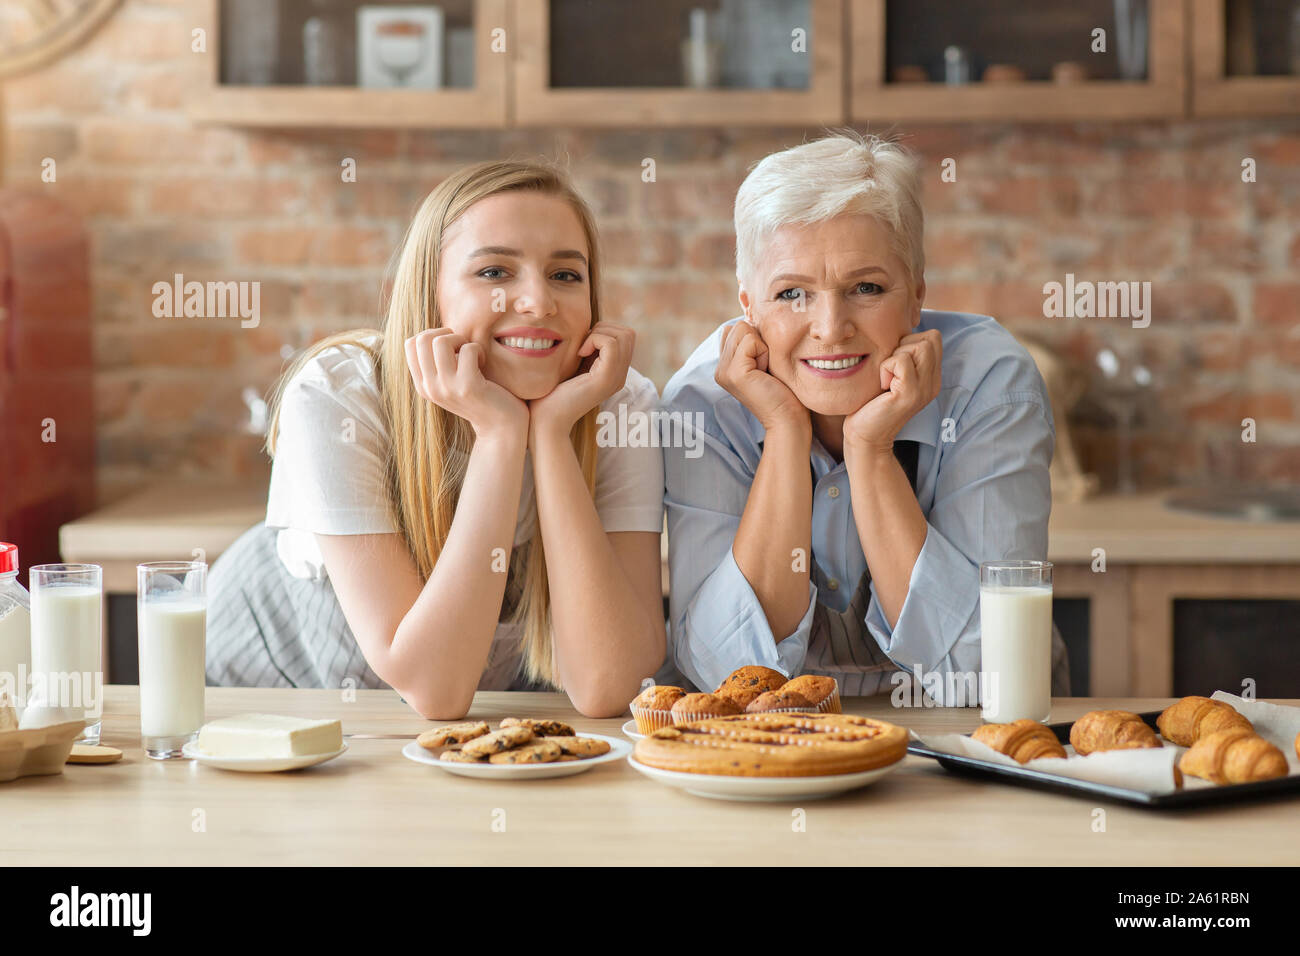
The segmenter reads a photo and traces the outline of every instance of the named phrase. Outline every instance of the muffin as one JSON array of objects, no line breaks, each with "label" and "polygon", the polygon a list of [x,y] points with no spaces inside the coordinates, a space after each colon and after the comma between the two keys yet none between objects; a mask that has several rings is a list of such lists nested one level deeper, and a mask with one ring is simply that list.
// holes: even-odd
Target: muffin
[{"label": "muffin", "polygon": [[731,673],[714,692],[714,694],[731,698],[743,711],[756,698],[763,693],[777,689],[787,682],[788,678],[777,670],[757,665],[752,665],[739,668]]},{"label": "muffin", "polygon": [[797,693],[808,699],[811,705],[820,713],[841,713],[841,705],[837,680],[832,677],[807,674],[792,679],[782,686],[782,690]]},{"label": "muffin", "polygon": [[796,691],[792,691],[783,687],[776,690],[768,691],[759,695],[746,708],[746,713],[795,712],[813,712],[817,710],[808,699]]},{"label": "muffin", "polygon": [[696,720],[739,714],[743,712],[731,698],[715,694],[694,693],[687,694],[676,701],[671,708],[671,717],[673,725],[681,725]]},{"label": "muffin", "polygon": [[672,726],[673,720],[671,711],[674,704],[687,694],[682,688],[668,685],[651,685],[645,689],[632,700],[630,707],[638,732],[647,735],[660,728]]}]

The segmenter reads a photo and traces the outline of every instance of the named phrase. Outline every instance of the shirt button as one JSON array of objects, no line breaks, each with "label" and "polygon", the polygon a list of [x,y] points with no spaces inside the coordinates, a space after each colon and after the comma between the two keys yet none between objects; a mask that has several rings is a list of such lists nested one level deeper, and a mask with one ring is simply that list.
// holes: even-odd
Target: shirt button
[{"label": "shirt button", "polygon": [[839,583],[837,579],[831,578],[828,582],[828,588],[833,591],[838,589]]},{"label": "shirt button", "polygon": [[838,497],[840,493],[838,486],[831,486],[828,490],[828,496],[833,499]]}]

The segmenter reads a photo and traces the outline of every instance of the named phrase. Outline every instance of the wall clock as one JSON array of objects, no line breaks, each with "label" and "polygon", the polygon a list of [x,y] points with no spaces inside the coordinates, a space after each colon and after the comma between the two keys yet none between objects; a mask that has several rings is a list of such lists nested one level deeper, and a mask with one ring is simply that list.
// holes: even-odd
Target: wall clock
[{"label": "wall clock", "polygon": [[8,0],[0,5],[0,80],[35,70],[68,51],[87,38],[100,26],[119,4],[121,0]]}]

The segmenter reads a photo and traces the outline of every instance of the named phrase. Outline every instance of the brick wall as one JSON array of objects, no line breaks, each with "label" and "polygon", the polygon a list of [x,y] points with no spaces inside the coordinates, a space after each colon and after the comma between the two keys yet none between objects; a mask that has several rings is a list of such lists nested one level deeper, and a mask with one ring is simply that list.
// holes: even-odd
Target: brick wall
[{"label": "brick wall", "polygon": [[[268,391],[286,355],[329,332],[378,322],[382,275],[411,212],[428,190],[457,166],[485,157],[566,156],[598,216],[606,249],[606,313],[640,333],[635,364],[661,386],[707,332],[736,313],[730,222],[734,192],[753,161],[818,132],[814,129],[609,131],[263,131],[192,127],[183,114],[188,24],[179,0],[131,0],[89,43],[48,69],[5,85],[5,182],[49,190],[84,215],[93,239],[99,491],[104,502],[161,473],[240,475],[266,467],[241,394]],[[1300,469],[1300,118],[1183,123],[900,127],[925,162],[929,306],[993,314],[1019,334],[1036,336],[1085,369],[1105,344],[1148,365],[1155,379],[1138,410],[1139,476],[1144,485],[1217,476],[1297,481]],[[1154,299],[1151,326],[1136,330],[1124,319],[1044,319],[1042,286],[1071,272],[1079,279],[1151,281]],[[260,281],[262,324],[245,329],[234,319],[157,319],[151,314],[152,284],[180,272],[187,280]],[[1104,413],[1087,398],[1073,415],[1084,465],[1111,480],[1115,451]],[[358,161],[358,183],[341,183],[338,164],[345,155]],[[44,157],[57,160],[57,183],[39,182]],[[1242,443],[1240,421],[1257,419],[1257,443]],[[1240,182],[1244,157],[1257,160],[1257,183]],[[644,157],[657,160],[657,183],[640,181]],[[940,182],[940,162],[956,159],[957,182]]]}]

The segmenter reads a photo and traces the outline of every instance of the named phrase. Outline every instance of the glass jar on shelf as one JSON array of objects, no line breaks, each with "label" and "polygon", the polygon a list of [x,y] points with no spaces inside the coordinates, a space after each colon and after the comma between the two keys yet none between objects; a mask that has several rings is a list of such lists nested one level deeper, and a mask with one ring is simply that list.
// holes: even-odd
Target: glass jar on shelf
[{"label": "glass jar on shelf", "polygon": [[354,85],[356,80],[356,55],[355,24],[351,5],[340,0],[312,0],[312,9],[303,26],[303,76],[306,85],[325,86]]}]

